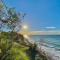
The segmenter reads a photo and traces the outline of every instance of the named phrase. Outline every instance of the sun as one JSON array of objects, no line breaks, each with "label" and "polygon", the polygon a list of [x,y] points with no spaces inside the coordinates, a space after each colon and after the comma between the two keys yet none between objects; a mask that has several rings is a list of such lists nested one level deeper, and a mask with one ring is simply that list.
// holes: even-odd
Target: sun
[{"label": "sun", "polygon": [[24,29],[28,29],[28,26],[27,25],[23,25],[22,28]]}]

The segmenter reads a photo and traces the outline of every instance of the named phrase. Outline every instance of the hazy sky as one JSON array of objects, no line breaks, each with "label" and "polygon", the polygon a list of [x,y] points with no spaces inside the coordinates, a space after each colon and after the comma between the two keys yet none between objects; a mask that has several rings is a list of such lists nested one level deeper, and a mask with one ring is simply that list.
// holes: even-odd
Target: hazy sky
[{"label": "hazy sky", "polygon": [[50,27],[57,27],[58,30],[60,27],[60,0],[5,0],[7,5],[11,7],[15,7],[17,11],[21,12],[26,13],[26,15],[25,20],[24,18],[25,23],[26,25],[26,23],[30,26],[31,30],[40,30],[41,28]]}]

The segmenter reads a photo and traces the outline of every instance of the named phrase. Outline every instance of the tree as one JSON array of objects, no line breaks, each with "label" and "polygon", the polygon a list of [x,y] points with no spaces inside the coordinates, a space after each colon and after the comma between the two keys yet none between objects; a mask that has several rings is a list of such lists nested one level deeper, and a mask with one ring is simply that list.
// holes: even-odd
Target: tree
[{"label": "tree", "polygon": [[[20,17],[22,15],[16,12],[16,10],[14,8],[7,8],[7,10],[4,5],[3,2],[0,0],[0,31],[1,33],[0,33],[0,60],[29,60],[29,57],[26,55],[26,49],[27,49],[27,47],[21,44],[21,42],[23,42],[23,39],[22,38],[24,38],[22,35],[17,33],[18,30],[20,30],[21,27],[21,17]],[[3,33],[2,31],[4,31]],[[23,16],[23,17],[25,17]],[[8,31],[6,32],[6,31]],[[19,28],[19,29],[18,28]],[[9,32],[10,31],[10,32]],[[20,37],[19,37],[20,36]],[[18,37],[19,37],[19,38]]]},{"label": "tree", "polygon": [[[9,31],[14,31],[15,28],[19,27],[20,29],[21,25],[20,26],[21,22],[19,15],[16,13],[15,9],[11,8],[9,8],[8,12],[7,10],[8,14],[7,15],[9,16],[2,16],[4,17],[0,16],[0,22],[2,23],[2,26],[6,28],[7,30],[7,27]],[[2,13],[2,15],[3,15],[3,14]],[[1,25],[0,25],[0,26],[1,26]]]},{"label": "tree", "polygon": [[[19,13],[16,12],[15,8],[6,8],[6,6],[7,5],[3,4],[4,3],[0,0],[0,31],[1,29],[2,28],[2,30],[6,28],[7,29],[9,30],[7,31],[16,31],[20,30],[21,26],[21,15],[24,19],[25,14],[23,15]],[[5,27],[3,28],[1,27]],[[18,28],[20,29],[17,29]]]}]

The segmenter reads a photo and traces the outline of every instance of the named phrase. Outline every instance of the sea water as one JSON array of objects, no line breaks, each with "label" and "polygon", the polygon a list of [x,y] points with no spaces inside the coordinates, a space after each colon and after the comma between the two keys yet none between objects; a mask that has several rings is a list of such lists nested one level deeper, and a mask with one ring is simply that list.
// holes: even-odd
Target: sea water
[{"label": "sea water", "polygon": [[34,35],[29,37],[33,38],[32,39],[38,43],[42,42],[46,43],[47,46],[51,48],[56,48],[54,49],[60,50],[60,35]]}]

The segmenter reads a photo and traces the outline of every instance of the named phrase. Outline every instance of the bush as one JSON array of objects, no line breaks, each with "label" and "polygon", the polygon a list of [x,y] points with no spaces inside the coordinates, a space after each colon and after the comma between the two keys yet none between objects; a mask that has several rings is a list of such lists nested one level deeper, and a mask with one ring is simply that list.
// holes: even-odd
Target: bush
[{"label": "bush", "polygon": [[[13,37],[15,36],[15,38],[11,38],[11,34],[10,33],[2,32],[0,37],[0,58],[1,60],[29,60],[29,57],[27,56],[26,51],[28,47],[27,47],[19,43],[19,42],[16,41],[21,40],[20,42],[24,40],[21,40],[21,38],[24,38],[20,35],[19,36],[21,36],[20,38],[17,38],[18,34],[17,35],[13,35]],[[17,38],[18,40],[14,40],[15,39]],[[15,32],[14,34],[16,34]],[[13,40],[13,41],[12,41]]]}]

